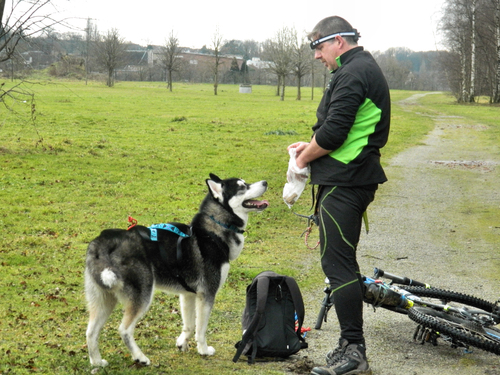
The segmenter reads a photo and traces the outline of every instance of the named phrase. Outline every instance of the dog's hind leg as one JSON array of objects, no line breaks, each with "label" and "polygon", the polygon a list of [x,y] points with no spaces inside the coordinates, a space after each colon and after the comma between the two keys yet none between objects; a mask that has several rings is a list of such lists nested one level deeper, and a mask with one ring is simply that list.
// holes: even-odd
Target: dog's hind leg
[{"label": "dog's hind leg", "polygon": [[181,351],[188,351],[188,341],[193,334],[195,330],[196,314],[196,294],[187,292],[179,295],[180,302],[181,312],[183,323],[183,327],[181,335],[177,338],[176,345]]},{"label": "dog's hind leg", "polygon": [[134,330],[139,319],[146,313],[150,306],[153,294],[152,287],[149,293],[143,292],[144,294],[136,299],[133,298],[122,301],[124,306],[124,315],[119,329],[120,335],[123,341],[131,353],[133,360],[144,365],[150,365],[150,361],[143,353],[136,343],[134,337]]},{"label": "dog's hind leg", "polygon": [[87,345],[91,366],[107,366],[108,362],[102,358],[98,346],[99,334],[111,313],[116,305],[117,301],[116,297],[113,294],[99,290],[97,286],[87,283],[86,288],[86,292],[88,303],[89,317],[89,321],[86,333]]}]

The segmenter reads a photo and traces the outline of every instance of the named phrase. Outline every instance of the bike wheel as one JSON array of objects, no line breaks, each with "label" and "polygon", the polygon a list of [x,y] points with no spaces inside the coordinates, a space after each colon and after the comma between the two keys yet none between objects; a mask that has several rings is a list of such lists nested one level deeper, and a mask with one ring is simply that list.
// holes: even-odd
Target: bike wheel
[{"label": "bike wheel", "polygon": [[409,318],[421,325],[432,330],[440,335],[448,336],[453,344],[457,346],[472,346],[495,354],[500,355],[500,330],[492,327],[485,327],[475,322],[464,319],[460,317],[454,316],[442,311],[438,311],[427,307],[414,307],[407,311]]},{"label": "bike wheel", "polygon": [[469,306],[481,309],[491,313],[497,310],[496,304],[476,297],[452,291],[444,290],[436,288],[430,288],[410,286],[403,286],[402,288],[410,293],[420,297],[426,297],[438,299],[444,303],[455,302],[463,304]]}]

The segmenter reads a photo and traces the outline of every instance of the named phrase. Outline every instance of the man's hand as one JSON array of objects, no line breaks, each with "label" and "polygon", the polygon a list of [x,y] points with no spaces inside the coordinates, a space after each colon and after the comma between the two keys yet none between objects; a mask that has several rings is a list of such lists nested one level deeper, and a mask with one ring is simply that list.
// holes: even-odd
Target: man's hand
[{"label": "man's hand", "polygon": [[287,149],[288,151],[293,148],[296,150],[296,159],[297,167],[300,169],[306,168],[308,164],[301,161],[299,157],[302,152],[309,144],[310,143],[304,142],[298,142],[293,144],[289,145]]},{"label": "man's hand", "polygon": [[291,148],[295,148],[296,150],[296,156],[300,155],[300,153],[310,144],[306,142],[296,142],[298,143],[294,143],[288,146],[287,150],[288,152]]},{"label": "man's hand", "polygon": [[331,150],[326,150],[322,148],[317,144],[315,136],[314,135],[310,143],[304,142],[298,142],[290,145],[287,149],[296,148],[296,161],[297,167],[301,169],[307,167],[310,162],[331,152]]}]

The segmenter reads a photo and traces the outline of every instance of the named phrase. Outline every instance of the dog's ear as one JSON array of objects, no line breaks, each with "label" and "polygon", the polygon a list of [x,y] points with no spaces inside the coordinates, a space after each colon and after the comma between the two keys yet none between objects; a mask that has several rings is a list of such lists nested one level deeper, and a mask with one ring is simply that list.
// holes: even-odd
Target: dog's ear
[{"label": "dog's ear", "polygon": [[210,179],[211,179],[217,182],[221,182],[222,180],[216,175],[212,173],[209,174]]},{"label": "dog's ear", "polygon": [[216,179],[207,179],[206,182],[209,188],[210,193],[212,194],[213,198],[220,202],[224,201],[223,200],[222,190],[223,191],[221,180],[216,176],[211,174],[210,176],[212,177],[216,177]]}]

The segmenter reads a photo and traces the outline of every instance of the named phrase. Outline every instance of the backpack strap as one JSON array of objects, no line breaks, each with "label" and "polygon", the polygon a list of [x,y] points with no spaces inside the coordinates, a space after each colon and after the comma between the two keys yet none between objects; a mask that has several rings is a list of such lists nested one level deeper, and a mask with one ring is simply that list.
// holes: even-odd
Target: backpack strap
[{"label": "backpack strap", "polygon": [[[233,359],[233,362],[237,362],[248,342],[253,339],[257,330],[265,310],[267,299],[269,284],[269,278],[261,273],[255,279],[250,288],[256,288],[257,294],[256,310],[251,322],[243,335],[236,353]],[[251,356],[248,357],[248,363],[250,364],[255,362],[256,352],[257,352],[256,343],[253,343],[253,348]],[[250,293],[247,293],[247,306],[249,303]]]},{"label": "backpack strap", "polygon": [[308,346],[303,337],[301,333],[301,330],[305,316],[305,310],[302,296],[300,290],[296,281],[294,278],[286,276],[285,279],[293,301],[295,309],[297,315],[298,325],[296,332],[302,344],[302,348],[306,348]]}]

